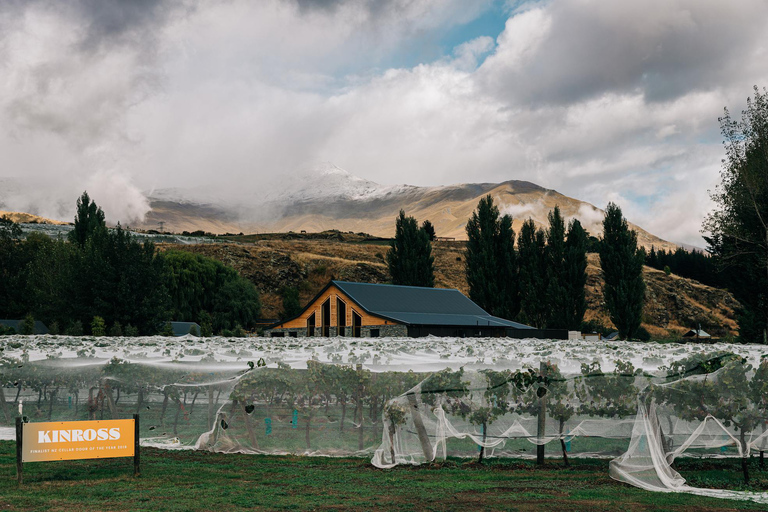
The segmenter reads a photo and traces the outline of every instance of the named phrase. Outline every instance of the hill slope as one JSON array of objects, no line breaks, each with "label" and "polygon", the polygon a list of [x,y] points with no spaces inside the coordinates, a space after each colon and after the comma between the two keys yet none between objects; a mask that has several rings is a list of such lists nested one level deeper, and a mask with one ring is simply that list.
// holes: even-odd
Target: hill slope
[{"label": "hill slope", "polygon": [[[157,190],[150,199],[152,209],[139,227],[156,228],[159,222],[164,222],[165,229],[176,231],[244,232],[248,233],[301,231],[316,232],[333,229],[344,231],[364,232],[381,237],[392,237],[396,217],[401,209],[421,221],[429,219],[435,227],[438,236],[465,240],[466,223],[482,197],[490,193],[502,212],[513,215],[515,231],[519,232],[521,224],[530,217],[540,226],[546,226],[548,212],[558,205],[566,219],[577,218],[590,233],[598,235],[602,230],[603,211],[590,204],[526,181],[512,180],[501,183],[477,183],[436,187],[384,186],[362,179],[332,165],[327,165],[306,174],[294,185],[278,193],[264,193],[264,197],[238,197],[235,193],[226,199],[217,198],[216,194],[197,190],[171,189]],[[638,241],[641,246],[674,250],[677,245],[663,240],[635,225],[630,226],[638,232]]]},{"label": "hill slope", "polygon": [[[327,240],[262,240],[250,245],[221,244],[209,245],[173,246],[179,249],[207,255],[233,267],[255,284],[262,294],[264,318],[277,318],[282,306],[279,290],[286,285],[299,288],[301,304],[305,304],[331,279],[380,283],[388,281],[389,277],[384,258],[388,247],[384,245],[370,245]],[[697,282],[645,267],[644,274],[647,286],[647,296],[643,324],[654,337],[673,337],[699,324],[708,332],[719,337],[736,332],[735,311],[739,303],[726,291],[706,286]],[[464,270],[463,256],[464,244],[460,242],[437,242],[434,246],[437,287],[452,288],[468,293]],[[589,257],[587,292],[588,309],[586,319],[594,319],[607,326],[611,324],[602,299],[602,283],[597,255],[592,253]]]}]

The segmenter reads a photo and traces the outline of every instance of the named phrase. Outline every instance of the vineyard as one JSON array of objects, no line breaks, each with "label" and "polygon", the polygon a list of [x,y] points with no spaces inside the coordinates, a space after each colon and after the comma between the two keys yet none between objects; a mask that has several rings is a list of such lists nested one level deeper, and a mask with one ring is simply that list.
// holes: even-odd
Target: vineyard
[{"label": "vineyard", "polygon": [[768,501],[768,495],[688,487],[672,466],[679,457],[730,457],[748,480],[747,459],[768,449],[768,360],[762,359],[762,346],[647,344],[538,340],[427,338],[423,339],[281,338],[128,338],[40,336],[4,336],[0,342],[0,436],[12,434],[10,427],[19,412],[31,422],[123,418],[141,414],[142,445],[236,453],[370,456],[377,467],[425,463],[453,456],[483,460],[489,457],[546,458],[561,460],[565,466],[571,458],[611,458],[611,477],[648,490],[684,492]]}]

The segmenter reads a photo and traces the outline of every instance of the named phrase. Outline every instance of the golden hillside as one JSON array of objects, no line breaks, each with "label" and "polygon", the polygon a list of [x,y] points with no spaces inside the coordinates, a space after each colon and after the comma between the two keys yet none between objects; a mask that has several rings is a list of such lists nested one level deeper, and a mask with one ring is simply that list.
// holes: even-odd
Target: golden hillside
[{"label": "golden hillside", "polygon": [[4,211],[0,210],[0,218],[6,218],[16,223],[34,223],[41,224],[64,225],[69,224],[66,222],[54,220],[28,213]]},{"label": "golden hillside", "polygon": [[[421,222],[428,219],[435,225],[437,236],[466,240],[465,227],[481,198],[490,193],[502,212],[512,215],[514,229],[518,233],[522,223],[530,217],[539,227],[546,227],[548,212],[558,205],[565,219],[577,218],[592,235],[599,236],[602,231],[603,211],[590,204],[525,181],[509,181],[499,184],[466,184],[441,187],[411,187],[381,196],[364,199],[337,198],[292,202],[264,207],[272,211],[268,220],[248,220],[248,214],[228,207],[163,200],[151,201],[152,209],[139,227],[154,229],[163,221],[165,230],[177,232],[201,230],[214,233],[234,233],[319,232],[335,229],[345,232],[364,232],[379,237],[390,237],[394,235],[396,217],[401,209]],[[638,232],[638,244],[649,249],[653,245],[658,249],[675,250],[677,246],[646,231],[634,224],[629,225]]]},{"label": "golden hillside", "polygon": [[[261,292],[263,304],[263,318],[277,318],[282,306],[279,292],[285,285],[299,288],[301,301],[304,305],[331,279],[380,283],[388,282],[389,277],[384,258],[388,247],[384,245],[371,245],[330,240],[287,240],[274,239],[257,241],[252,244],[220,244],[177,246],[173,248],[207,255],[235,268],[241,274],[253,282]],[[699,324],[712,335],[723,336],[735,333],[737,327],[734,310],[739,305],[729,292],[703,285],[697,282],[645,267],[644,272],[647,287],[644,325],[655,338],[675,337]],[[468,294],[463,265],[463,242],[435,242],[436,287],[455,288]],[[602,285],[597,254],[589,254],[587,293],[588,310],[584,319],[595,319],[607,326],[612,326],[601,297]]]}]

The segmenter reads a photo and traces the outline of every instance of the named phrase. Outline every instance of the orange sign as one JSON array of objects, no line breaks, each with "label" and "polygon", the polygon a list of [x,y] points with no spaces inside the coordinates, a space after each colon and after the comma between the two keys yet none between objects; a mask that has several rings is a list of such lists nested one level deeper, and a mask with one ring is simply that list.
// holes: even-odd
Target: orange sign
[{"label": "orange sign", "polygon": [[29,462],[121,457],[133,457],[135,445],[135,421],[133,419],[119,420],[60,422],[23,423],[22,452],[22,462]]}]

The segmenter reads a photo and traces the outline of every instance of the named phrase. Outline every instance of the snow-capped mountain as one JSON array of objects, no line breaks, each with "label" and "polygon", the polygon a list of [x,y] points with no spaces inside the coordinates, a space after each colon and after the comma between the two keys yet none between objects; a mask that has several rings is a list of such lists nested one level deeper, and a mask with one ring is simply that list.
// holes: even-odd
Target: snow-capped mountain
[{"label": "snow-capped mountain", "polygon": [[[368,233],[375,236],[390,237],[394,231],[394,223],[400,209],[422,221],[428,219],[435,225],[438,236],[465,239],[465,227],[480,198],[488,194],[493,195],[502,212],[513,216],[516,232],[529,217],[542,226],[546,224],[548,212],[557,204],[566,218],[578,218],[589,232],[600,233],[603,212],[592,205],[525,181],[514,180],[501,183],[461,184],[436,187],[421,187],[406,185],[385,186],[356,176],[330,163],[323,163],[300,172],[274,186],[267,184],[259,190],[231,191],[221,194],[209,188],[184,189],[180,188],[155,190],[149,195],[152,208],[142,226],[153,229],[162,221],[166,229],[175,231],[252,232],[322,231],[330,229]],[[666,242],[636,226],[639,244],[673,249],[675,244]]]}]

